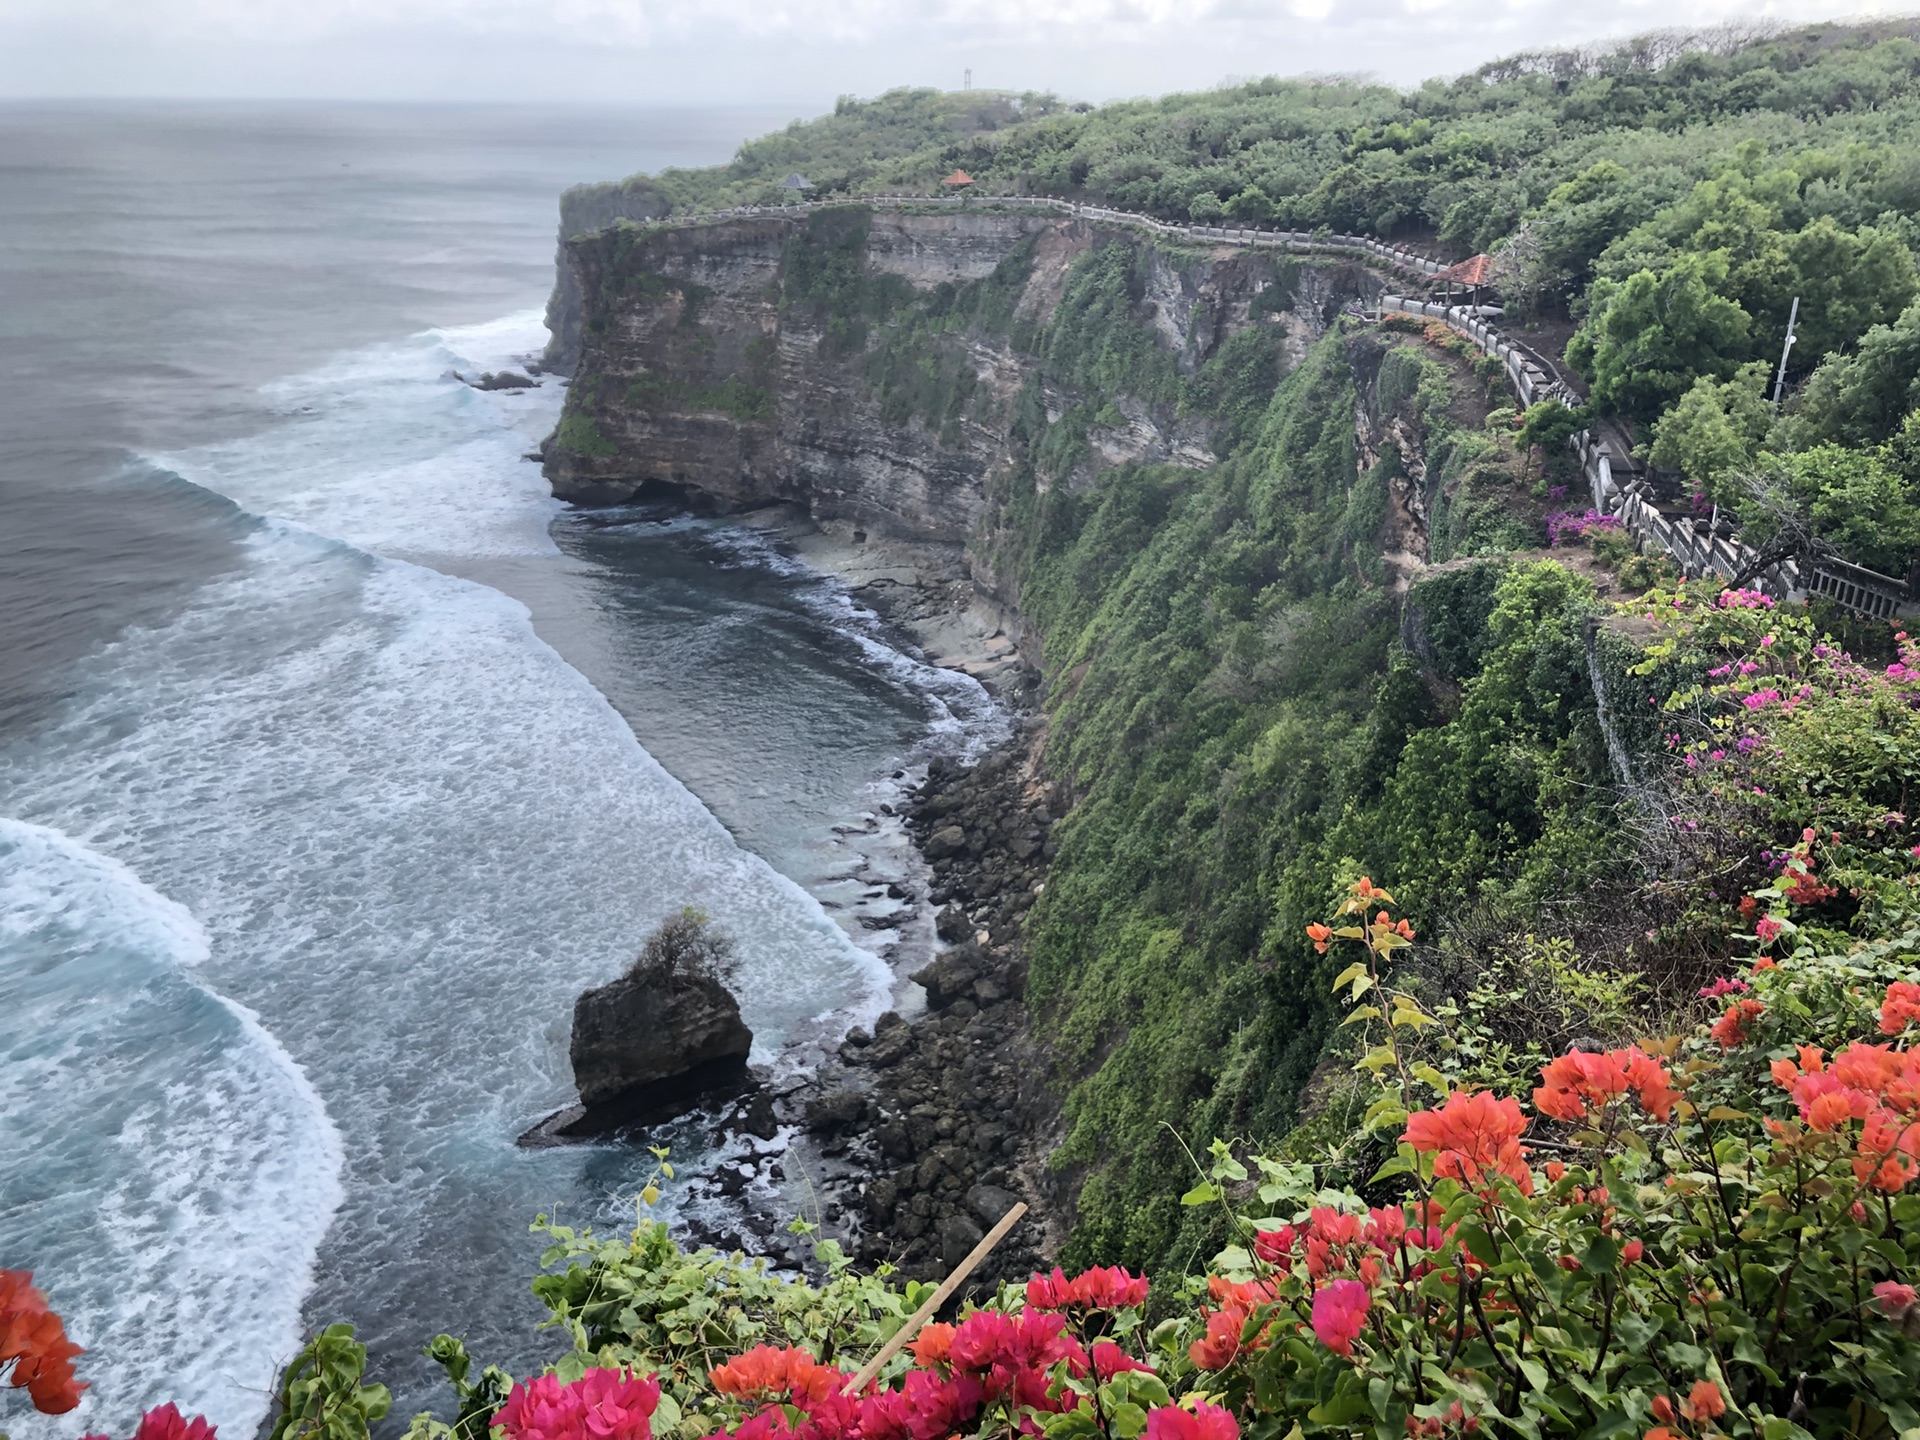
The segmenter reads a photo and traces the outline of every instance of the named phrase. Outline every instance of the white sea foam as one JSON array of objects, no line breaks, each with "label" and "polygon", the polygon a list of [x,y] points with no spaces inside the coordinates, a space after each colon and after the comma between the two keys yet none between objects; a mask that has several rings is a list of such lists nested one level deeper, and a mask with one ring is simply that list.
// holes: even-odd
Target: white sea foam
[{"label": "white sea foam", "polygon": [[16,1415],[7,1426],[17,1436],[69,1435],[82,1428],[124,1433],[141,1408],[171,1397],[244,1433],[262,1417],[275,1362],[298,1345],[301,1300],[310,1282],[316,1243],[340,1199],[341,1141],[300,1067],[246,1009],[203,988],[187,973],[209,957],[208,938],[186,909],[150,888],[124,866],[48,828],[0,819],[0,1149],[9,1159],[0,1180],[9,1265],[31,1266],[87,1354],[79,1366],[92,1385],[77,1414],[62,1418]]}]

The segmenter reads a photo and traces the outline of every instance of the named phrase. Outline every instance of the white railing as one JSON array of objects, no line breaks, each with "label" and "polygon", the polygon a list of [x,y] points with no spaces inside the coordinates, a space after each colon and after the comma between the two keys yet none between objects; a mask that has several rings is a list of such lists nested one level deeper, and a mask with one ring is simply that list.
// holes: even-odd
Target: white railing
[{"label": "white railing", "polygon": [[1748,576],[1743,583],[1781,602],[1801,602],[1814,595],[1825,597],[1851,612],[1870,619],[1889,620],[1915,612],[1906,584],[1896,579],[1837,559],[1806,567],[1787,559],[1751,573],[1759,554],[1735,535],[1720,534],[1710,520],[1704,523],[1691,516],[1668,516],[1650,502],[1637,482],[1622,486],[1615,481],[1608,444],[1585,430],[1569,441],[1588,484],[1595,511],[1615,517],[1640,544],[1654,546],[1674,560],[1688,578]]}]

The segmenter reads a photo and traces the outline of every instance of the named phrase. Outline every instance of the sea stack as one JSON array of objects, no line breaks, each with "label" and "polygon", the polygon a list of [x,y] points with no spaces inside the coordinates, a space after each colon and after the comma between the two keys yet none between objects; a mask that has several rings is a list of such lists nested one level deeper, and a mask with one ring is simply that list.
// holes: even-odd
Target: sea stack
[{"label": "sea stack", "polygon": [[754,1036],[741,1019],[737,1000],[719,979],[643,961],[621,978],[580,995],[574,1007],[570,1057],[582,1103],[541,1127],[565,1136],[597,1133],[678,1110],[703,1095],[739,1089],[748,1082],[747,1060]]}]

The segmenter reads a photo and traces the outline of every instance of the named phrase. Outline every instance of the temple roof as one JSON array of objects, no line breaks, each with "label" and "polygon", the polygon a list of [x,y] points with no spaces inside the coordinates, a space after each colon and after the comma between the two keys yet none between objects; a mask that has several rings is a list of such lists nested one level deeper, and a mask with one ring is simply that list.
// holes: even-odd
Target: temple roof
[{"label": "temple roof", "polygon": [[1430,278],[1437,282],[1450,282],[1476,288],[1491,283],[1493,262],[1488,254],[1481,253],[1435,274]]},{"label": "temple roof", "polygon": [[961,170],[957,169],[941,182],[945,186],[965,186],[974,183],[971,177]]}]

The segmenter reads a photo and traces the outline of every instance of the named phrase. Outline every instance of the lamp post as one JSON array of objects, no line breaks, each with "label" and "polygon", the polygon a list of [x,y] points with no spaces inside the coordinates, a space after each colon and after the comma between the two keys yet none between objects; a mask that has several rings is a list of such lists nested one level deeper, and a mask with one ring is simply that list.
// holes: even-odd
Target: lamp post
[{"label": "lamp post", "polygon": [[1796,340],[1795,330],[1799,297],[1795,296],[1791,304],[1789,320],[1773,391],[1772,403],[1777,410],[1781,402],[1785,371],[1790,351]]}]

